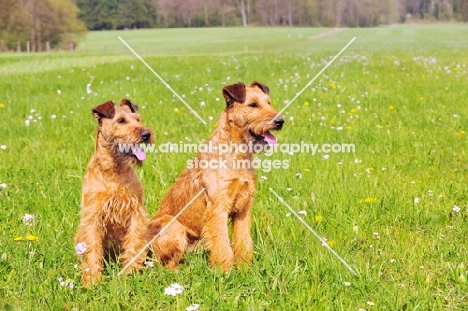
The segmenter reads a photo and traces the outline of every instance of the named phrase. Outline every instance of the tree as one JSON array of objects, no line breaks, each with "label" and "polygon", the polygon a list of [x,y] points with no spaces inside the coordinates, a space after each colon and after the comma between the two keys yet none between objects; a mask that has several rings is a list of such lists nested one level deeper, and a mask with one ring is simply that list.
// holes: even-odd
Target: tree
[{"label": "tree", "polygon": [[25,7],[20,6],[17,0],[0,0],[0,51],[5,50],[12,49],[16,48],[18,42],[24,42],[28,40],[29,34],[29,29],[28,24],[23,21],[28,20],[28,13]]},{"label": "tree", "polygon": [[78,17],[84,21],[88,29],[93,30],[132,28],[147,28],[157,26],[156,1],[152,0],[77,0],[77,5],[81,11]]},{"label": "tree", "polygon": [[32,51],[43,51],[46,47],[46,41],[52,47],[59,47],[60,44],[76,44],[78,39],[79,34],[83,33],[86,29],[83,23],[77,18],[78,10],[76,6],[69,0],[0,0],[0,36],[0,49],[15,49],[19,40],[24,48],[26,40],[30,42],[30,47]]},{"label": "tree", "polygon": [[241,14],[242,20],[242,24],[245,28],[246,27],[248,26],[247,17],[249,5],[249,0],[236,0],[236,4]]},{"label": "tree", "polygon": [[151,6],[150,2],[143,0],[120,0],[117,5],[118,21],[117,28],[125,28],[129,29],[134,28],[146,28],[154,26],[155,16],[155,9]]}]

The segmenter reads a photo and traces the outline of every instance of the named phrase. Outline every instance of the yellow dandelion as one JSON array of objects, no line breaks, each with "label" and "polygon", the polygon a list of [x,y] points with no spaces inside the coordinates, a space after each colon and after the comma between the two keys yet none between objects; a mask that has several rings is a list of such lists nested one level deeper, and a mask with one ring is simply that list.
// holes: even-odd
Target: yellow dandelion
[{"label": "yellow dandelion", "polygon": [[22,241],[23,239],[23,237],[21,236],[17,236],[19,237],[15,237],[14,240],[15,241]]},{"label": "yellow dandelion", "polygon": [[391,110],[394,110],[396,108],[392,105],[391,104],[388,108]]},{"label": "yellow dandelion", "polygon": [[458,68],[456,67],[453,68],[454,71],[458,71]]},{"label": "yellow dandelion", "polygon": [[176,113],[180,113],[179,109],[177,108],[175,108],[174,111]]},{"label": "yellow dandelion", "polygon": [[317,215],[316,214],[315,219],[317,222],[321,222],[323,219],[322,215]]},{"label": "yellow dandelion", "polygon": [[460,133],[461,135],[465,135],[467,133],[463,130],[461,130]]},{"label": "yellow dandelion", "polygon": [[353,108],[352,110],[351,108],[351,113],[356,113],[359,111],[355,108]]},{"label": "yellow dandelion", "polygon": [[375,169],[371,167],[367,168],[368,171],[374,171]]},{"label": "yellow dandelion", "polygon": [[32,235],[28,235],[27,238],[29,241],[37,241],[40,239],[36,236]]},{"label": "yellow dandelion", "polygon": [[392,77],[396,76],[392,73],[391,76]]},{"label": "yellow dandelion", "polygon": [[334,89],[336,88],[336,85],[333,83],[331,83],[330,86],[333,90]]},{"label": "yellow dandelion", "polygon": [[351,130],[353,128],[350,126],[346,126],[347,131],[348,130]]},{"label": "yellow dandelion", "polygon": [[327,243],[330,247],[332,247],[337,243],[333,240],[328,240]]},{"label": "yellow dandelion", "polygon": [[307,101],[305,101],[304,104],[304,106],[308,106],[311,104]]},{"label": "yellow dandelion", "polygon": [[1,103],[0,104],[0,108],[5,108],[5,104]]},{"label": "yellow dandelion", "polygon": [[425,78],[425,75],[423,74],[420,76],[423,78]]},{"label": "yellow dandelion", "polygon": [[424,100],[424,97],[421,97],[418,99],[423,100]]},{"label": "yellow dandelion", "polygon": [[363,201],[366,203],[377,203],[377,199],[372,197],[368,197]]},{"label": "yellow dandelion", "polygon": [[310,171],[307,167],[306,169],[305,167],[304,172],[310,172]]},{"label": "yellow dandelion", "polygon": [[335,120],[331,120],[330,123],[332,125],[336,124],[335,123]]}]

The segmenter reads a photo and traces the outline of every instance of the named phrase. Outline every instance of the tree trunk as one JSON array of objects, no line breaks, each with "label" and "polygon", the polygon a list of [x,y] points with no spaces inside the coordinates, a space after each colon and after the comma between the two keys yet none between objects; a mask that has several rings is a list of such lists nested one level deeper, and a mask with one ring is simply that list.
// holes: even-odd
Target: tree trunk
[{"label": "tree trunk", "polygon": [[265,25],[267,23],[266,18],[266,14],[265,1],[263,1],[261,2],[262,6],[261,4],[262,10],[261,8],[261,13],[262,19],[261,17],[262,23],[262,25]]},{"label": "tree trunk", "polygon": [[247,4],[247,20],[246,24],[250,24],[250,0],[246,0]]},{"label": "tree trunk", "polygon": [[275,27],[277,25],[278,9],[278,0],[275,0],[275,4],[274,17],[274,23]]},{"label": "tree trunk", "polygon": [[204,5],[204,9],[205,23],[205,27],[208,26],[209,26],[209,18],[208,9],[206,3]]},{"label": "tree trunk", "polygon": [[242,18],[243,27],[247,27],[248,26],[247,23],[246,9],[244,0],[239,0],[239,2],[238,3]]}]

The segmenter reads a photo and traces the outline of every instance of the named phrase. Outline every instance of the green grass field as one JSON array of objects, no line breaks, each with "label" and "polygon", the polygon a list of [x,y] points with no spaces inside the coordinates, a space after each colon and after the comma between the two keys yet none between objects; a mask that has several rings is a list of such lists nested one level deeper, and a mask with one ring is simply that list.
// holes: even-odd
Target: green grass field
[{"label": "green grass field", "polygon": [[[468,310],[468,290],[466,270],[468,263],[468,93],[468,25],[408,26],[368,29],[346,29],[316,40],[307,39],[329,29],[282,28],[278,29],[168,29],[89,33],[76,52],[30,55],[0,54],[0,232],[0,309],[10,310],[183,310],[196,303],[204,310]],[[186,254],[186,262],[176,274],[158,265],[128,279],[116,276],[120,268],[108,265],[104,280],[90,291],[81,286],[73,240],[78,225],[82,178],[93,149],[97,123],[90,113],[92,108],[110,99],[129,98],[139,105],[144,124],[153,128],[157,143],[204,142],[209,136],[224,105],[221,92],[224,85],[257,80],[269,86],[274,107],[279,110],[355,35],[358,39],[285,112],[285,128],[276,135],[281,143],[353,143],[356,153],[280,153],[259,158],[287,160],[290,168],[258,172],[258,186],[253,211],[254,265],[244,270],[233,270],[228,276],[209,268],[207,252]],[[138,171],[145,189],[145,203],[152,216],[166,192],[193,154],[152,153]],[[355,277],[308,231],[268,189],[272,188],[296,211],[307,211],[301,217],[324,238],[359,274]],[[208,123],[204,126],[116,37],[125,39]],[[174,282],[186,287],[183,293],[175,297],[164,295],[164,289]],[[21,221],[25,214],[35,215],[31,227]],[[62,286],[59,280],[75,287]],[[92,93],[86,92],[90,82]]]}]

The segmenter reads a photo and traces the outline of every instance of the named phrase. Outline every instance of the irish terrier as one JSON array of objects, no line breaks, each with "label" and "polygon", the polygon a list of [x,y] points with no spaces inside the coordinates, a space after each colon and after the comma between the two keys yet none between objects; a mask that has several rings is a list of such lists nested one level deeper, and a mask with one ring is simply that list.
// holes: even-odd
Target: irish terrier
[{"label": "irish terrier", "polygon": [[[254,81],[249,88],[240,82],[223,88],[223,93],[227,106],[221,114],[216,129],[205,146],[212,146],[211,150],[202,150],[177,179],[162,201],[159,209],[148,227],[147,241],[154,240],[152,244],[153,252],[158,259],[169,268],[176,269],[188,247],[192,248],[201,239],[209,252],[211,265],[228,272],[233,264],[252,263],[253,243],[250,235],[252,198],[256,188],[256,176],[253,165],[253,151],[266,146],[276,144],[276,139],[269,130],[280,130],[285,120],[270,106],[269,87]],[[232,219],[232,248],[230,241],[228,227],[228,218]],[[204,192],[189,205],[188,204],[200,191]],[[189,206],[175,219],[174,217],[187,205]],[[160,230],[167,225],[166,230]]]},{"label": "irish terrier", "polygon": [[135,269],[140,269],[146,256],[146,252],[136,256],[139,251],[145,247],[145,234],[149,221],[147,212],[143,204],[143,186],[131,164],[140,165],[146,157],[144,150],[138,144],[152,142],[151,130],[140,123],[140,117],[137,111],[138,107],[124,98],[118,108],[111,100],[92,109],[92,114],[99,122],[96,138],[95,152],[90,161],[83,181],[81,211],[81,219],[75,239],[76,251],[82,258],[83,284],[87,287],[91,282],[102,279],[103,259],[119,259],[124,266],[131,262],[133,263],[123,272],[128,273]]}]

